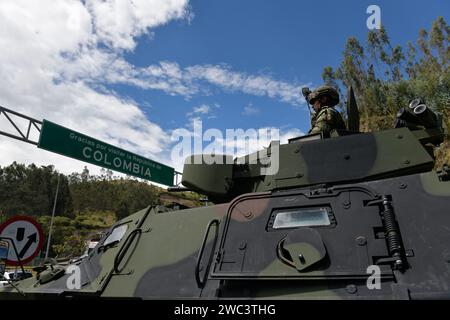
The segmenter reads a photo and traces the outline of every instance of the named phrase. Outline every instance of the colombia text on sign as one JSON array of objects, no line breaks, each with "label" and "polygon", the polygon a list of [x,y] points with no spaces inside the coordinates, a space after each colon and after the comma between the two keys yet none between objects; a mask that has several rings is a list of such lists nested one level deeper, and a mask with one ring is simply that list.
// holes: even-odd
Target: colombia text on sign
[{"label": "colombia text on sign", "polygon": [[173,186],[174,169],[165,165],[156,162],[90,137],[46,120],[44,120],[41,131],[38,147],[53,152],[113,170],[166,185]]}]

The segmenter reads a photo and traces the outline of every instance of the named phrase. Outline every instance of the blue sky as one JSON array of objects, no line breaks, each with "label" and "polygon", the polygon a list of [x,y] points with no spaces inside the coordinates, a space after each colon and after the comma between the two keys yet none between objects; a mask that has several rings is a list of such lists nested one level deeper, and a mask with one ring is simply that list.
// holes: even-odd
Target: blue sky
[{"label": "blue sky", "polygon": [[[144,67],[164,60],[177,62],[181,67],[197,64],[226,64],[234,70],[251,74],[270,74],[276,79],[292,83],[320,85],[322,68],[328,65],[337,66],[341,60],[341,55],[346,39],[352,35],[364,42],[367,34],[366,21],[367,17],[366,10],[370,4],[377,4],[381,7],[382,22],[386,27],[393,43],[405,44],[409,40],[415,40],[420,27],[428,28],[438,15],[448,16],[450,9],[450,1],[426,1],[420,1],[292,1],[260,1],[254,0],[204,1],[198,0],[190,2],[194,16],[190,24],[186,21],[176,22],[156,28],[152,41],[146,36],[140,38],[136,49],[126,55],[126,59],[135,65]],[[115,88],[122,94],[131,96],[139,102],[150,101],[152,107],[142,107],[164,128],[183,125],[186,110],[202,104],[218,104],[222,107],[214,112],[216,119],[203,119],[204,125],[221,128],[233,126],[241,127],[282,126],[297,127],[304,131],[308,131],[309,121],[305,108],[299,108],[290,104],[265,97],[259,97],[236,92],[215,92],[209,96],[197,96],[188,101],[179,97],[173,97],[157,92],[122,87]],[[243,108],[249,104],[260,111],[249,116],[242,116]]]},{"label": "blue sky", "polygon": [[[0,1],[0,104],[39,119],[45,118],[131,151],[181,169],[179,164],[169,157],[174,143],[170,138],[173,131],[182,128],[191,129],[193,119],[202,119],[204,128],[216,128],[223,131],[228,128],[279,128],[284,138],[307,131],[309,127],[309,114],[300,93],[303,85],[317,86],[322,83],[321,74],[324,66],[338,67],[347,37],[355,36],[364,44],[367,34],[367,6],[375,4],[381,8],[381,19],[394,45],[415,41],[421,27],[429,29],[433,20],[442,15],[449,22],[450,0],[410,1],[403,0],[387,1],[343,0],[339,1],[211,0],[42,0],[38,2],[23,0]],[[64,172],[80,171],[85,164],[76,160],[67,159],[0,136],[0,165],[6,165],[15,160],[26,163],[53,164]]]}]

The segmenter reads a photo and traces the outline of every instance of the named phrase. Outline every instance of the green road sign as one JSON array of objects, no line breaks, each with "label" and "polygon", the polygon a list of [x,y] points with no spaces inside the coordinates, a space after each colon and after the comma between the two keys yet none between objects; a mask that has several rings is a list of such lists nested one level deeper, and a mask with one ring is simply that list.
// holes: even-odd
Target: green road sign
[{"label": "green road sign", "polygon": [[152,181],[169,186],[173,186],[174,168],[164,165],[98,140],[46,120],[44,120],[42,126],[38,146],[40,148],[66,156],[123,173]]}]

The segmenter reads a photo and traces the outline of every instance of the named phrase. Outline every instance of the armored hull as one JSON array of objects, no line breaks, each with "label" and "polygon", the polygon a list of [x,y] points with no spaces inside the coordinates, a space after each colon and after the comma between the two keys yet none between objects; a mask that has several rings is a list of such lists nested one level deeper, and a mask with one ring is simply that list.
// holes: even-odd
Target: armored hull
[{"label": "armored hull", "polygon": [[124,298],[137,299],[183,298],[344,299],[407,299],[450,298],[450,173],[445,168],[439,172],[433,170],[434,159],[423,145],[442,141],[443,131],[426,128],[415,130],[402,127],[375,133],[342,134],[324,140],[316,136],[302,137],[284,145],[273,143],[265,152],[252,155],[258,160],[279,157],[278,170],[272,174],[262,174],[261,168],[266,168],[267,164],[250,164],[251,155],[227,164],[206,165],[186,164],[183,173],[183,184],[190,189],[206,194],[218,204],[213,206],[182,210],[172,210],[159,206],[150,206],[116,223],[89,255],[70,268],[53,265],[44,267],[38,277],[17,282],[15,287],[0,288],[0,298]]}]

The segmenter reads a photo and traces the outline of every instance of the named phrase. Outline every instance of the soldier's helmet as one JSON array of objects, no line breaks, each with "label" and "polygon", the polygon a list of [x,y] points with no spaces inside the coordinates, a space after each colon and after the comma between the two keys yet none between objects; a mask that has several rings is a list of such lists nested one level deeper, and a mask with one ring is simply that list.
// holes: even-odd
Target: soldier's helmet
[{"label": "soldier's helmet", "polygon": [[311,105],[312,104],[319,98],[323,96],[328,96],[329,98],[329,102],[327,106],[332,107],[338,104],[339,102],[339,95],[336,89],[330,86],[328,86],[324,85],[317,88],[308,95],[308,101]]}]

